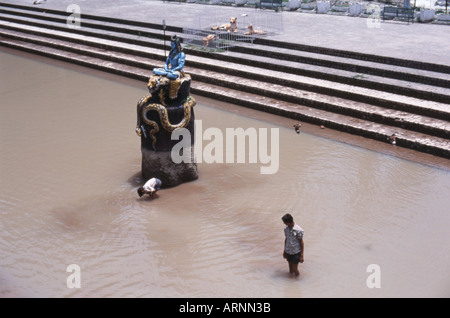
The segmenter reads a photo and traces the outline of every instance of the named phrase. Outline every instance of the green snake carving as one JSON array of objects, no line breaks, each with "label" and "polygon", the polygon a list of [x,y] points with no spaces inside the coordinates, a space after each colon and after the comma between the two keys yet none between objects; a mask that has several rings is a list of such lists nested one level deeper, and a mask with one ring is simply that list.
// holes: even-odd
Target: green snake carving
[{"label": "green snake carving", "polygon": [[[138,109],[141,109],[141,117],[146,124],[153,128],[148,132],[152,141],[152,147],[156,152],[156,142],[157,140],[155,135],[161,130],[157,122],[148,119],[147,114],[148,112],[153,110],[157,112],[159,116],[162,127],[167,131],[171,133],[176,129],[181,128],[185,128],[189,124],[191,117],[191,108],[195,106],[196,102],[193,97],[189,96],[183,104],[184,115],[182,120],[177,124],[171,124],[168,117],[168,113],[166,108],[164,105],[156,103],[152,103],[145,105],[147,101],[152,97],[149,95],[140,100],[138,104]],[[136,129],[136,133],[140,136],[142,135],[142,131],[139,125]]]}]

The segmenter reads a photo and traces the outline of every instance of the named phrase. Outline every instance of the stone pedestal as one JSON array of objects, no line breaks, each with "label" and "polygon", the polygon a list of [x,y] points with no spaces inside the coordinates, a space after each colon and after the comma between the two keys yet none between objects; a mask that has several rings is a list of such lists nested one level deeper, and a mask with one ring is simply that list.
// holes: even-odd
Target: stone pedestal
[{"label": "stone pedestal", "polygon": [[[154,75],[149,79],[148,87],[151,94],[140,100],[137,106],[137,124],[136,131],[141,139],[142,167],[142,175],[145,180],[155,177],[159,178],[162,182],[162,187],[172,187],[198,178],[197,166],[193,159],[189,162],[176,163],[172,158],[172,149],[180,140],[172,140],[172,132],[178,129],[187,129],[190,134],[191,153],[194,154],[194,149],[195,131],[194,122],[195,118],[194,111],[195,100],[190,95],[190,87],[191,79],[189,75],[184,74],[180,79],[170,80],[165,77]],[[189,144],[189,141],[184,141],[184,144]]]},{"label": "stone pedestal", "polygon": [[[158,151],[158,152],[141,147],[142,159],[142,175],[145,180],[155,177],[159,178],[162,182],[163,187],[171,187],[194,180],[198,178],[198,171],[197,166],[192,157],[191,163],[181,163],[175,164],[171,157],[171,151]],[[192,146],[191,152],[193,155],[194,151]]]}]

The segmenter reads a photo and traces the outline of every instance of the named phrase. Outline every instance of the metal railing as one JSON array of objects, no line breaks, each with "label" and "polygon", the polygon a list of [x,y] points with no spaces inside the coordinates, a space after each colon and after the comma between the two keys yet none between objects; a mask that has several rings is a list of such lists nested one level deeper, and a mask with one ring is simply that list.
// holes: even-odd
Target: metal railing
[{"label": "metal railing", "polygon": [[[230,12],[224,14],[224,11],[216,10],[211,14],[203,15],[190,27],[183,28],[183,44],[206,50],[223,51],[238,45],[253,43],[254,38],[270,35],[281,34],[284,28],[282,18],[282,14],[273,11],[255,10],[250,10],[246,12],[239,10],[239,16],[230,17]],[[232,21],[232,17],[235,21]]]}]

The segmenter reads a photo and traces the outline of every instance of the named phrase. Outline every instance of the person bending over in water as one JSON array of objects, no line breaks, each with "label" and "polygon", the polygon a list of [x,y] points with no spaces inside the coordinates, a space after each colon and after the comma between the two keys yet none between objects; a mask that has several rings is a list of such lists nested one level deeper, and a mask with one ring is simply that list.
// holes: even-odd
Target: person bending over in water
[{"label": "person bending over in water", "polygon": [[294,221],[292,215],[286,213],[282,218],[283,222],[286,226],[284,230],[285,236],[284,248],[283,253],[283,257],[288,261],[290,274],[295,274],[295,276],[299,276],[298,263],[303,263],[304,260],[303,257],[304,248],[303,237],[304,230],[298,225]]},{"label": "person bending over in water", "polygon": [[145,194],[147,194],[154,199],[155,197],[156,199],[156,192],[161,189],[162,184],[161,180],[157,178],[151,178],[151,179],[147,181],[144,185],[137,190],[139,197],[141,197]]}]

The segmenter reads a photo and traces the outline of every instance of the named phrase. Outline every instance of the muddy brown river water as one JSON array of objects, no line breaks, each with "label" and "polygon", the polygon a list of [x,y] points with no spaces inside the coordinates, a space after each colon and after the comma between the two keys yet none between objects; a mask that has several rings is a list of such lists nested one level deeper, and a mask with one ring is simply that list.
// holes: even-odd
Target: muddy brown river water
[{"label": "muddy brown river water", "polygon": [[[135,109],[137,101],[146,94],[145,82],[141,86],[32,56],[3,51],[0,57],[0,297],[15,297],[450,297],[450,170],[438,168],[340,142],[305,132],[297,134],[292,129],[270,120],[270,114],[263,120],[249,110],[242,114],[197,95],[196,118],[202,120],[203,130],[211,127],[224,131],[228,128],[274,128],[279,130],[279,167],[275,174],[260,174],[260,163],[199,163],[199,180],[161,191],[157,200],[139,199],[135,190],[144,182],[140,175],[140,142],[134,131],[136,118]],[[284,238],[281,216],[288,211],[305,230],[305,262],[300,265],[300,278],[290,277],[282,252]],[[69,288],[67,267],[74,263],[79,267],[80,288]],[[373,263],[379,270],[371,272]]]}]

